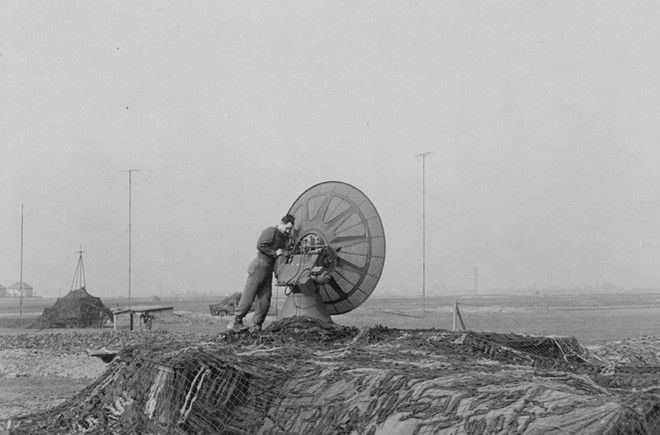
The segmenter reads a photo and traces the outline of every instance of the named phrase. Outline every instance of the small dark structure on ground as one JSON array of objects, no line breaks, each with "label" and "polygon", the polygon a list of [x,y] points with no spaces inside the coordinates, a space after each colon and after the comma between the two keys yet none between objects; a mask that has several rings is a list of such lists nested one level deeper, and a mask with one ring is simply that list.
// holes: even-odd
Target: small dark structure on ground
[{"label": "small dark structure on ground", "polygon": [[112,318],[112,313],[103,303],[100,298],[90,295],[86,290],[86,284],[85,271],[82,254],[83,254],[82,245],[78,252],[79,256],[76,269],[69,293],[63,297],[59,298],[51,308],[45,308],[40,318],[31,326],[39,328],[101,328],[107,320]]},{"label": "small dark structure on ground", "polygon": [[58,299],[51,308],[45,308],[40,320],[37,325],[42,328],[69,328],[102,327],[107,320],[112,318],[112,313],[103,303],[100,298],[90,295],[83,286],[77,290],[73,290],[63,297]]}]

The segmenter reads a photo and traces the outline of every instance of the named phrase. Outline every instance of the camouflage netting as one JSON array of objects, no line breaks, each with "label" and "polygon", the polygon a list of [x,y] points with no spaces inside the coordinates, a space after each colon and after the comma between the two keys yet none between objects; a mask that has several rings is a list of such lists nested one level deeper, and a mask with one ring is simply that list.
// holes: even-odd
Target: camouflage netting
[{"label": "camouflage netting", "polygon": [[351,327],[330,327],[308,320],[296,318],[275,322],[261,334],[221,334],[215,342],[197,346],[189,342],[144,345],[125,348],[99,379],[73,398],[48,411],[18,418],[7,424],[11,433],[317,433],[321,434],[352,433],[539,433],[648,434],[660,432],[660,366],[612,365],[581,347],[576,339],[437,330],[396,330],[378,326],[361,330]]},{"label": "camouflage netting", "polygon": [[91,327],[102,327],[107,320],[112,318],[112,313],[103,303],[100,298],[90,295],[83,287],[77,290],[73,290],[63,297],[58,299],[51,308],[45,308],[41,316],[32,326],[39,328],[68,328]]},{"label": "camouflage netting", "polygon": [[633,366],[660,366],[660,338],[650,337],[643,336],[643,337],[630,338],[606,344],[597,350],[598,355],[605,361],[612,365]]},{"label": "camouflage netting", "polygon": [[239,302],[241,297],[241,293],[235,293],[224,298],[221,302],[213,304],[209,304],[210,313],[215,316],[224,315],[230,315],[234,313]]}]

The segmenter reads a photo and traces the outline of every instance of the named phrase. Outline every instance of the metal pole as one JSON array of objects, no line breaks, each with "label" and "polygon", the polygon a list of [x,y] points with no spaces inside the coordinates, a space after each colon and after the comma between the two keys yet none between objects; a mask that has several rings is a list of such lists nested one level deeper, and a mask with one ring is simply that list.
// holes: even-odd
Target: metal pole
[{"label": "metal pole", "polygon": [[86,282],[82,254],[86,252],[82,250],[82,245],[80,245],[79,251],[74,251],[79,254],[78,262],[70,290],[70,291],[77,290],[81,288],[86,287]]},{"label": "metal pole", "polygon": [[422,267],[423,271],[422,282],[422,318],[426,317],[425,316],[425,298],[426,266],[426,248],[425,223],[426,219],[425,214],[425,203],[426,205],[425,196],[425,158],[433,152],[426,152],[416,155],[415,157],[422,157],[422,167],[423,171],[422,184],[422,241],[422,249],[423,253],[422,257]]},{"label": "metal pole", "polygon": [[23,320],[22,319],[23,309],[23,247],[24,225],[24,211],[23,204],[21,204],[21,228],[20,251],[20,268],[19,291],[19,319]]},{"label": "metal pole", "polygon": [[129,213],[128,217],[129,233],[129,247],[128,256],[129,260],[128,271],[128,305],[131,309],[131,288],[132,266],[132,225],[131,221],[132,217],[132,171],[129,171]]},{"label": "metal pole", "polygon": [[[127,169],[122,172],[128,172],[129,178],[129,197],[128,204],[129,208],[128,219],[128,286],[128,308],[131,309],[131,298],[132,264],[132,172],[139,170],[140,169]],[[131,318],[132,321],[132,315]],[[131,327],[132,330],[132,324]]]},{"label": "metal pole", "polygon": [[422,160],[423,164],[423,193],[423,216],[422,214],[423,220],[423,303],[422,318],[426,317],[425,316],[425,285],[426,275],[425,266],[426,252],[425,245],[426,247],[425,240],[425,155]]}]

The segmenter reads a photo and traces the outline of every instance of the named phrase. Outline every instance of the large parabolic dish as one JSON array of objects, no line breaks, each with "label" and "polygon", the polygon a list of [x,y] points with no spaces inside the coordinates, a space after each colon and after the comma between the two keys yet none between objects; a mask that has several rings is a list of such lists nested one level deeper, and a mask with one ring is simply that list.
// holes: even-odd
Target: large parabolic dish
[{"label": "large parabolic dish", "polygon": [[380,278],[384,265],[386,247],[383,225],[376,208],[363,192],[348,183],[336,181],[329,181],[314,185],[299,196],[288,212],[296,217],[295,231],[293,235],[295,241],[312,236],[318,237],[321,243],[333,249],[336,256],[336,263],[327,283],[317,284],[319,295],[330,314],[340,314],[348,312],[362,304],[374,290]]}]

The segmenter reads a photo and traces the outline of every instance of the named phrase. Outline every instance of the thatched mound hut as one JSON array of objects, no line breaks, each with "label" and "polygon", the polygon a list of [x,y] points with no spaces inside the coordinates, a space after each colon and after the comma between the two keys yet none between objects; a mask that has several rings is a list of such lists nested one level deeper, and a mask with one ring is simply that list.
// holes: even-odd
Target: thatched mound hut
[{"label": "thatched mound hut", "polygon": [[112,318],[112,313],[103,303],[100,298],[90,295],[83,286],[77,290],[73,290],[63,297],[58,299],[51,308],[45,308],[40,319],[39,326],[43,328],[87,328],[102,327],[107,320]]}]

